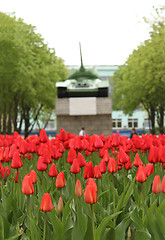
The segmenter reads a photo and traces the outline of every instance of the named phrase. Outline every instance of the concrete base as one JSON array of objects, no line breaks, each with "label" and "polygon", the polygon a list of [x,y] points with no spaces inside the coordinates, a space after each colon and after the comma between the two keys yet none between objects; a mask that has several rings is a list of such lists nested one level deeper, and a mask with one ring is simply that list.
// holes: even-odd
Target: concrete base
[{"label": "concrete base", "polygon": [[78,116],[61,115],[57,116],[57,133],[59,134],[61,128],[64,128],[65,131],[68,132],[75,134],[78,134],[82,127],[85,127],[85,130],[89,135],[98,134],[100,135],[102,133],[106,136],[111,135],[112,133],[112,118],[111,114],[107,115],[104,115]]},{"label": "concrete base", "polygon": [[102,133],[106,136],[112,134],[112,103],[110,98],[76,98],[74,99],[65,98],[61,99],[56,99],[56,107],[57,127],[57,131],[58,135],[62,127],[66,131],[74,134],[78,134],[82,127],[85,127],[86,131],[89,135],[97,134],[101,134]]}]

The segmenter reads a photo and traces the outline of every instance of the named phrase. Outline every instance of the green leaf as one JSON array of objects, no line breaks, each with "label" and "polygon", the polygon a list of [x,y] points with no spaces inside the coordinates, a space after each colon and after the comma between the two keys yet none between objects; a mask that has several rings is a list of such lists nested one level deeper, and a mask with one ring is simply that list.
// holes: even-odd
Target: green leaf
[{"label": "green leaf", "polygon": [[144,231],[137,230],[135,235],[135,239],[138,240],[150,240],[151,238],[151,236],[148,232]]},{"label": "green leaf", "polygon": [[120,211],[121,212],[117,212],[111,215],[104,218],[98,227],[95,233],[95,236],[96,240],[101,240],[101,238],[109,221],[117,216],[122,212]]},{"label": "green leaf", "polygon": [[129,189],[127,191],[126,195],[124,197],[123,204],[124,208],[127,204],[133,191],[134,184],[135,182],[135,178],[134,178],[131,183]]},{"label": "green leaf", "polygon": [[[84,240],[89,240],[93,239],[93,234],[92,225],[92,221],[90,217],[88,217],[87,228],[87,230],[85,234]],[[79,238],[80,237],[76,238],[79,239]]]},{"label": "green leaf", "polygon": [[143,230],[143,226],[142,219],[139,217],[138,212],[136,207],[130,216],[131,220],[135,223],[135,226],[137,230]]},{"label": "green leaf", "polygon": [[63,239],[63,225],[59,218],[56,216],[56,213],[54,209],[49,213],[47,214],[48,218],[50,221],[52,225],[54,232],[55,230],[56,235],[56,239],[59,240]]},{"label": "green leaf", "polygon": [[3,240],[4,240],[4,225],[2,217],[0,215],[0,239]]},{"label": "green leaf", "polygon": [[126,230],[128,227],[131,221],[130,218],[130,216],[129,216],[125,218],[124,218],[116,228],[115,231],[115,240],[125,240],[126,238],[125,239],[126,234]]}]

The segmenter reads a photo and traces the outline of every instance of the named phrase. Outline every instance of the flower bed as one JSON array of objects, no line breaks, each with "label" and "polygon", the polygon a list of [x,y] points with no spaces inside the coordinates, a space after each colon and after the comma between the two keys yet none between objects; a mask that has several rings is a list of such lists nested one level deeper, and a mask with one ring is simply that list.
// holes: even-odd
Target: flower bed
[{"label": "flower bed", "polygon": [[143,135],[140,137],[135,134],[131,140],[124,136],[118,137],[115,133],[111,136],[97,135],[89,136],[87,134],[83,137],[67,133],[62,128],[60,134],[50,140],[43,129],[41,129],[39,136],[35,135],[24,139],[16,132],[11,136],[7,135],[6,136],[0,135],[0,172],[1,180],[0,195],[1,199],[0,204],[0,239],[62,239],[66,240],[75,239],[96,240],[113,239],[117,240],[132,239],[142,240],[153,239],[165,239],[165,232],[164,227],[165,217],[165,179],[164,175],[165,161],[165,135]]}]

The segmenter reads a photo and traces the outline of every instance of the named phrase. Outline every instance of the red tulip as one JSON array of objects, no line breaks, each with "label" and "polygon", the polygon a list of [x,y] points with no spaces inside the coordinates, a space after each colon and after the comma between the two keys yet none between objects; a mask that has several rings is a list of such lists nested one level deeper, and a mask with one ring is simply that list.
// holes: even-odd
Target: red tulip
[{"label": "red tulip", "polygon": [[33,186],[31,177],[27,175],[26,174],[22,182],[22,189],[21,190],[23,194],[30,195],[34,193],[34,187]]},{"label": "red tulip", "polygon": [[124,148],[120,148],[119,151],[118,155],[119,153],[119,159],[120,163],[124,164],[128,162],[128,156],[123,149]]},{"label": "red tulip", "polygon": [[87,185],[94,185],[96,190],[97,193],[97,186],[95,180],[92,178],[88,178],[86,184]]},{"label": "red tulip", "polygon": [[98,165],[95,165],[94,170],[94,178],[98,178],[97,179],[102,177],[102,175],[100,169]]},{"label": "red tulip", "polygon": [[48,141],[48,137],[44,129],[41,129],[39,134],[40,138],[40,142],[43,142],[44,143]]},{"label": "red tulip", "polygon": [[31,176],[32,182],[33,184],[37,182],[37,176],[36,172],[32,169],[29,174],[30,178]]},{"label": "red tulip", "polygon": [[53,205],[51,199],[51,197],[49,193],[44,193],[41,204],[40,209],[41,211],[48,212],[52,210],[53,209]]},{"label": "red tulip", "polygon": [[97,193],[95,185],[92,185],[90,184],[86,186],[84,194],[84,198],[85,202],[91,204],[95,204],[97,201]]},{"label": "red tulip", "polygon": [[94,176],[94,170],[92,162],[87,162],[85,166],[84,173],[83,172],[84,179],[91,178],[95,177]]},{"label": "red tulip", "polygon": [[71,147],[68,153],[67,162],[68,163],[72,164],[74,159],[75,159],[77,154],[76,153],[75,149],[72,147]]},{"label": "red tulip", "polygon": [[53,162],[52,164],[49,171],[49,176],[52,177],[56,177],[58,174],[56,166]]},{"label": "red tulip", "polygon": [[65,177],[63,172],[60,172],[57,176],[55,185],[56,185],[57,188],[61,188],[65,187]]},{"label": "red tulip", "polygon": [[86,164],[86,162],[83,155],[81,154],[83,153],[78,152],[78,155],[77,160],[78,158],[80,168],[85,166]]},{"label": "red tulip", "polygon": [[109,162],[108,163],[108,172],[112,173],[116,173],[117,171],[117,164],[114,158],[110,158]]},{"label": "red tulip", "polygon": [[59,136],[60,141],[65,142],[67,138],[67,136],[64,129],[62,128],[61,128]]},{"label": "red tulip", "polygon": [[60,196],[57,207],[57,212],[60,213],[63,211],[63,203],[62,196]]},{"label": "red tulip", "polygon": [[165,193],[165,175],[162,180],[162,184],[161,187],[162,193]]},{"label": "red tulip", "polygon": [[78,159],[75,158],[73,161],[70,171],[72,173],[76,174],[80,172],[79,162]]},{"label": "red tulip", "polygon": [[147,179],[146,172],[145,174],[145,169],[143,165],[140,165],[138,168],[136,175],[136,179],[135,177],[136,181],[141,182],[145,182]]},{"label": "red tulip", "polygon": [[136,153],[133,163],[134,166],[138,167],[139,165],[143,165],[143,162],[142,162],[138,153]]},{"label": "red tulip", "polygon": [[147,177],[151,175],[153,172],[154,174],[154,165],[152,163],[148,163],[145,167],[145,172]]},{"label": "red tulip", "polygon": [[11,168],[17,169],[22,167],[23,165],[22,161],[21,160],[20,154],[16,151],[13,155],[13,158],[11,164]]},{"label": "red tulip", "polygon": [[106,173],[106,163],[104,159],[103,159],[100,161],[99,168],[101,172],[102,173]]},{"label": "red tulip", "polygon": [[153,193],[155,193],[156,194],[161,192],[161,180],[159,175],[156,175],[153,182],[152,189]]},{"label": "red tulip", "polygon": [[94,140],[93,144],[95,148],[102,148],[103,146],[103,142],[100,137],[99,135],[92,135],[94,136]]},{"label": "red tulip", "polygon": [[38,159],[37,166],[37,170],[39,171],[43,171],[47,170],[47,165],[43,163],[43,158],[41,155]]},{"label": "red tulip", "polygon": [[159,159],[158,152],[158,148],[156,146],[152,145],[149,151],[148,159],[150,163],[157,163]]},{"label": "red tulip", "polygon": [[107,162],[110,160],[110,156],[107,149],[104,151],[103,159],[106,163]]},{"label": "red tulip", "polygon": [[82,186],[80,181],[81,180],[77,179],[75,189],[75,195],[80,198],[83,194]]}]

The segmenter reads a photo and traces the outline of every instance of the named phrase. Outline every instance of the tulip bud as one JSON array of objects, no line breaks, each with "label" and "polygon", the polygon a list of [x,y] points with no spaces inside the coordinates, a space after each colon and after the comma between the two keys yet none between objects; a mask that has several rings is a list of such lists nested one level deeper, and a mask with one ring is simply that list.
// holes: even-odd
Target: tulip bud
[{"label": "tulip bud", "polygon": [[75,189],[75,195],[80,198],[83,194],[82,186],[80,181],[81,180],[77,179]]},{"label": "tulip bud", "polygon": [[57,207],[57,212],[60,213],[63,211],[63,203],[62,196],[60,196]]}]

